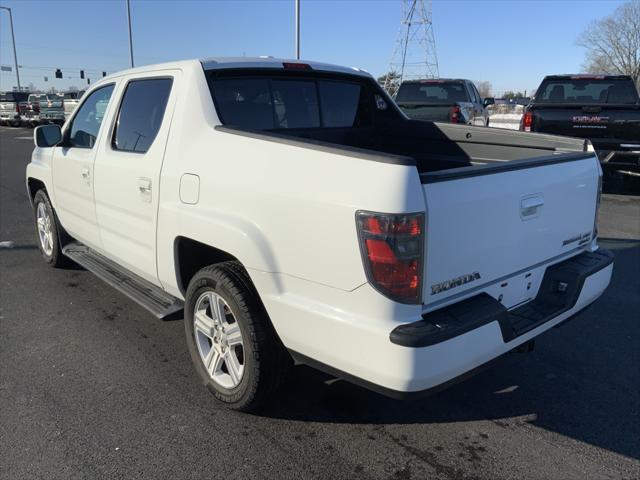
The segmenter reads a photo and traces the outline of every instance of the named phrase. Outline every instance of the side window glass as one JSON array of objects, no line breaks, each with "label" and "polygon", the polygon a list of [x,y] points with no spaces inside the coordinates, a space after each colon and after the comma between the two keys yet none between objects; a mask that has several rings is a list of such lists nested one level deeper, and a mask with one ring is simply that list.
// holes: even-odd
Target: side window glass
[{"label": "side window glass", "polygon": [[70,129],[69,140],[72,147],[92,148],[95,142],[109,102],[114,88],[113,84],[100,88],[91,93],[79,108],[77,113],[74,118]]},{"label": "side window glass", "polygon": [[474,83],[473,85],[473,89],[478,103],[482,103],[483,102],[483,98],[482,97],[478,91]]},{"label": "side window glass", "polygon": [[475,90],[470,82],[466,82],[466,85],[470,95],[470,98],[473,103],[477,103],[478,100],[477,99],[476,95]]},{"label": "side window glass", "polygon": [[162,123],[173,80],[169,78],[155,78],[157,79],[134,80],[128,84],[122,100],[112,144],[115,150],[142,153],[146,152],[152,144]]}]

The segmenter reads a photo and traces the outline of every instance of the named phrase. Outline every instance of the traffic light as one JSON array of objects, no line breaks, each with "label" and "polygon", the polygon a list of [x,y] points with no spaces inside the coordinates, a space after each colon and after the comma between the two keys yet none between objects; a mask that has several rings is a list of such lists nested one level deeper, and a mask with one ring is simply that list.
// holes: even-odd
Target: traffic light
[{"label": "traffic light", "polygon": [[85,78],[84,70],[80,70],[80,78],[83,79]]},{"label": "traffic light", "polygon": [[102,73],[103,78],[104,76],[105,78],[107,74],[104,70]]},{"label": "traffic light", "polygon": [[63,77],[62,73],[60,69],[56,69],[55,72],[55,78],[62,79]]},{"label": "traffic light", "polygon": [[91,84],[90,83],[90,78],[87,78],[87,85]]}]

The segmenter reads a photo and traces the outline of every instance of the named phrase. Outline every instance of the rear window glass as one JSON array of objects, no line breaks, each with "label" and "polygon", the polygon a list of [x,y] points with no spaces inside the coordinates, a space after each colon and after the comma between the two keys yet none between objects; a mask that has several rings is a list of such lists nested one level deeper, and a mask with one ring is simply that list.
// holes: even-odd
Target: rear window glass
[{"label": "rear window glass", "polygon": [[324,81],[318,81],[319,88],[320,100],[324,126],[329,127],[348,127],[353,126],[357,114],[360,96],[361,87],[356,84],[342,82]]},{"label": "rear window glass", "polygon": [[454,102],[468,102],[469,98],[463,84],[458,82],[427,82],[423,83],[406,83],[401,85],[396,96],[396,101],[402,103],[431,103]]},{"label": "rear window glass", "polygon": [[255,78],[214,78],[211,82],[212,91],[221,119],[225,124],[244,128],[262,130],[331,127],[352,127],[357,123],[362,87],[358,84],[345,81],[312,79]]},{"label": "rear window glass", "polygon": [[315,81],[287,80],[272,80],[272,95],[273,107],[275,111],[275,128],[320,128],[320,113],[316,85]]},{"label": "rear window glass", "polygon": [[568,79],[547,80],[543,81],[536,95],[537,102],[562,103],[598,103],[627,104],[636,103],[639,98],[632,81],[627,79]]},{"label": "rear window glass", "polygon": [[6,92],[4,93],[0,93],[0,101],[5,102],[19,102],[26,101],[28,97],[29,93],[17,92]]}]

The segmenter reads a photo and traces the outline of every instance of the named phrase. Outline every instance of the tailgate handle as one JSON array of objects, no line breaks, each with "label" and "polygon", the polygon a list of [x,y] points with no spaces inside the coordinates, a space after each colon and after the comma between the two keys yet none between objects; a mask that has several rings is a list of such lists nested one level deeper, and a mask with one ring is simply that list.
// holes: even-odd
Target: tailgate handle
[{"label": "tailgate handle", "polygon": [[520,208],[520,215],[523,220],[526,220],[538,217],[540,213],[541,208],[544,204],[544,200],[542,194],[536,194],[534,195],[530,195],[522,198]]}]

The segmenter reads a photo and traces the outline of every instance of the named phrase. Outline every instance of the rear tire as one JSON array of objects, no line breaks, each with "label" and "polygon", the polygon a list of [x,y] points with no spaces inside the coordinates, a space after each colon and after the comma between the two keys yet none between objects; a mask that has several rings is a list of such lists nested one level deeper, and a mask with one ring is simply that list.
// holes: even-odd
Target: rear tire
[{"label": "rear tire", "polygon": [[34,219],[39,249],[46,263],[53,267],[60,267],[66,264],[66,257],[62,254],[59,234],[61,228],[58,223],[54,211],[47,194],[45,190],[40,190],[35,194],[33,203],[34,213]]},{"label": "rear tire", "polygon": [[224,262],[203,268],[191,280],[186,294],[185,311],[185,330],[189,352],[197,372],[205,385],[219,402],[228,408],[240,411],[254,411],[264,406],[273,396],[286,374],[291,360],[275,331],[246,271],[239,262]]}]

